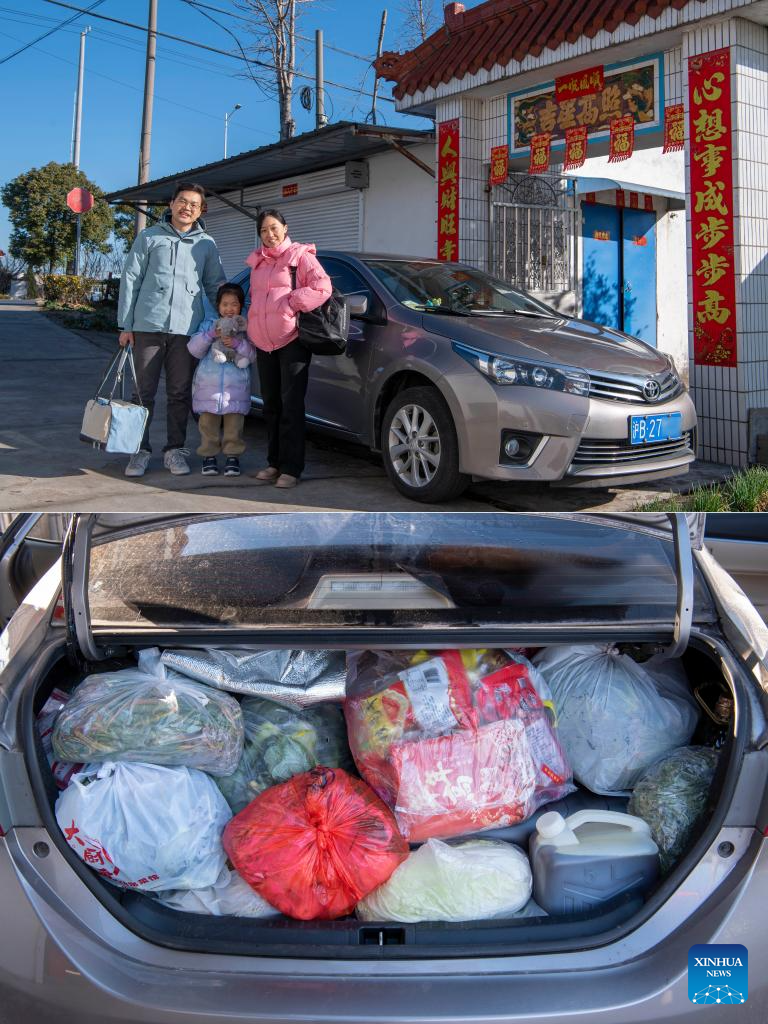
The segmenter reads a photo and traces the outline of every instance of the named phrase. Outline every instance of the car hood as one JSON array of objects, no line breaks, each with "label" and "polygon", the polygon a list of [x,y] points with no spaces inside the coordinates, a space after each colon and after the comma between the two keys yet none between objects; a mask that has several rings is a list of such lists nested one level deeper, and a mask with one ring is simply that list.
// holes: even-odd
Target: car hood
[{"label": "car hood", "polygon": [[602,373],[644,376],[662,373],[669,368],[666,358],[648,345],[621,332],[589,322],[565,317],[554,319],[537,319],[521,316],[493,317],[489,316],[445,317],[431,314],[423,318],[425,329],[471,346],[504,356],[562,364]]}]

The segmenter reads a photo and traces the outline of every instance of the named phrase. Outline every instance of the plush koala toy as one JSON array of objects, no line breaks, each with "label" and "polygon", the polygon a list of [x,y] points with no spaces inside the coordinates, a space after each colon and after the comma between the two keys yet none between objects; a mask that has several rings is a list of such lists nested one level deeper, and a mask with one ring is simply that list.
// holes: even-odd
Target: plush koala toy
[{"label": "plush koala toy", "polygon": [[[245,368],[250,365],[250,361],[247,357],[239,355],[234,348],[228,348],[222,344],[219,336],[212,343],[211,349],[214,361],[218,363],[232,362],[239,368]],[[219,331],[221,337],[233,338],[237,335],[244,335],[247,328],[247,322],[244,316],[239,315],[232,317],[220,317],[214,325]]]}]

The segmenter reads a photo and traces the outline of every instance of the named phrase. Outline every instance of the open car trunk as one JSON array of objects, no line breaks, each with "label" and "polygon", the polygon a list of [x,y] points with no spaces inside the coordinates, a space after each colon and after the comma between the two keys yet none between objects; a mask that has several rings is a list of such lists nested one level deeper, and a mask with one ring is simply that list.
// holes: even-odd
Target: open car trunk
[{"label": "open car trunk", "polygon": [[[301,921],[282,916],[262,920],[189,913],[167,908],[152,895],[116,888],[85,865],[67,845],[53,814],[58,790],[36,726],[36,717],[55,687],[69,692],[89,673],[135,667],[135,650],[149,645],[128,631],[110,634],[110,658],[74,665],[63,644],[36,685],[28,687],[22,712],[29,771],[38,806],[51,837],[86,886],[127,927],[149,941],[176,949],[261,956],[324,958],[406,958],[483,956],[582,949],[615,941],[659,912],[703,857],[723,823],[736,785],[748,726],[749,703],[738,671],[723,671],[729,656],[714,632],[694,628],[680,660],[692,692],[712,708],[719,696],[722,722],[718,725],[701,707],[691,743],[718,748],[719,758],[704,810],[693,829],[686,847],[673,866],[644,896],[624,896],[588,912],[556,915],[522,916],[481,921],[403,923],[395,921],[365,922],[352,916],[332,921]],[[599,795],[580,785],[562,801],[544,805],[520,824],[484,832],[479,836],[515,843],[526,852],[537,816],[556,809],[566,815],[585,808],[626,810],[627,797]],[[603,638],[641,662],[660,648],[657,643],[643,642],[632,629],[624,642],[613,628]],[[430,632],[430,649],[455,646],[454,635],[446,631],[444,646],[437,631]],[[214,628],[205,640],[208,647],[234,648],[231,637],[217,640]],[[528,646],[524,636],[516,629],[509,645]],[[529,647],[540,652],[548,646],[532,636]],[[258,635],[238,637],[238,643],[258,644]],[[178,636],[167,644],[175,649],[186,646]],[[486,646],[481,629],[473,646]],[[600,641],[598,630],[591,630],[591,640]]]}]

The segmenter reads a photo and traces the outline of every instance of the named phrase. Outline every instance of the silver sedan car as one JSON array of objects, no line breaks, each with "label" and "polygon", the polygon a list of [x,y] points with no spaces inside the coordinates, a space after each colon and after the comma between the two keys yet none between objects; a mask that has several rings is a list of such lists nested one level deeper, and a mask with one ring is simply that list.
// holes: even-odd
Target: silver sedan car
[{"label": "silver sedan car", "polygon": [[[393,486],[411,499],[432,502],[454,498],[473,480],[552,482],[575,486],[614,485],[683,474],[696,456],[696,412],[670,358],[642,342],[615,330],[559,314],[519,290],[471,267],[417,258],[321,251],[319,257],[338,290],[350,298],[352,325],[346,354],[313,358],[306,407],[309,422],[380,452]],[[254,406],[260,403],[256,373]],[[247,291],[248,275],[237,278]]]},{"label": "silver sedan car", "polygon": [[[0,890],[4,920],[0,948],[0,1023],[52,1024],[260,1022],[266,1024],[638,1024],[686,1024],[703,1013],[712,1024],[768,1020],[768,977],[764,969],[768,878],[768,631],[746,597],[704,547],[702,516],[300,513],[248,515],[74,515],[61,560],[30,591],[0,638]],[[464,648],[533,648],[588,643],[618,647],[638,662],[652,657],[687,678],[689,706],[700,709],[692,742],[720,752],[704,805],[668,872],[643,895],[625,893],[600,906],[544,916],[448,921],[254,919],[174,910],[149,894],[108,881],[70,847],[53,814],[59,796],[38,716],[53,694],[60,703],[88,674],[129,667],[144,648],[371,651]],[[628,692],[609,727],[619,736],[647,712],[644,701]],[[734,950],[752,969],[728,986]],[[708,983],[698,986],[696,960],[718,962]],[[525,846],[528,838],[496,829],[495,838]],[[581,808],[609,799],[578,789]],[[147,823],[147,810],[137,797],[131,813]]]}]

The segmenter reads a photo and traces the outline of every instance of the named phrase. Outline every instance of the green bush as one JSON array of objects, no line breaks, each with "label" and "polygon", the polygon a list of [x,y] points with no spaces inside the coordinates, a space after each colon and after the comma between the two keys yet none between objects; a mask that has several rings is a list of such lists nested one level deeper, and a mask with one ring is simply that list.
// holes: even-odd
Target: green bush
[{"label": "green bush", "polygon": [[78,307],[87,306],[96,283],[95,279],[77,276],[45,274],[43,278],[43,296],[46,301],[71,307]]}]

